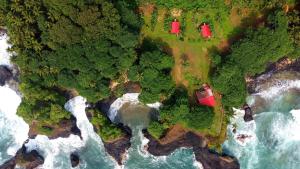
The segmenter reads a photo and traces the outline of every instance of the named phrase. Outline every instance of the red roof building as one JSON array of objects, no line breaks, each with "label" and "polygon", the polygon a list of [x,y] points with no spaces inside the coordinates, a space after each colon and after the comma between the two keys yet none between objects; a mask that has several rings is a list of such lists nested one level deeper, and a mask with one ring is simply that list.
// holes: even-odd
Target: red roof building
[{"label": "red roof building", "polygon": [[180,32],[180,23],[179,22],[175,20],[175,21],[172,22],[171,29],[171,33],[173,34],[177,34],[177,36]]},{"label": "red roof building", "polygon": [[212,34],[211,31],[210,26],[204,23],[201,27],[201,33],[204,38],[210,38]]},{"label": "red roof building", "polygon": [[206,88],[205,86],[203,91],[196,91],[196,94],[198,101],[199,104],[207,106],[214,107],[216,103],[215,100],[214,95],[213,97],[213,93],[210,87],[207,86]]}]

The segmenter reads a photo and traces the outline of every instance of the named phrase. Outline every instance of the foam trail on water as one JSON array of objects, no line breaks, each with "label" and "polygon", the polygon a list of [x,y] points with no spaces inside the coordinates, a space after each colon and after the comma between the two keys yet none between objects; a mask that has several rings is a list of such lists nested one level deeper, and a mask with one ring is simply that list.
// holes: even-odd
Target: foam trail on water
[{"label": "foam trail on water", "polygon": [[[246,146],[246,144],[257,139],[255,132],[256,128],[256,125],[254,120],[247,122],[244,121],[243,117],[245,113],[245,111],[243,110],[233,108],[234,112],[234,115],[232,119],[231,117],[231,124],[227,126],[229,131],[233,136],[234,138],[237,143],[243,146]],[[235,129],[235,132],[232,131]],[[244,135],[244,139],[243,137]]]},{"label": "foam trail on water", "polygon": [[68,158],[70,153],[77,150],[83,146],[84,145],[83,143],[78,136],[72,135],[71,135],[67,138],[59,138],[51,140],[46,136],[42,135],[38,135],[35,139],[31,139],[26,145],[27,149],[27,151],[37,150],[45,159],[44,163],[42,167],[42,168],[47,169],[62,168],[66,168],[71,167],[70,162]]},{"label": "foam trail on water", "polygon": [[279,80],[272,84],[271,84],[272,86],[265,90],[259,92],[259,93],[256,94],[260,96],[263,98],[267,99],[271,99],[278,95],[282,94],[290,89],[296,88],[299,89],[300,87],[300,80]]},{"label": "foam trail on water", "polygon": [[76,117],[77,123],[76,123],[78,128],[80,129],[83,140],[84,141],[88,140],[90,137],[96,140],[99,144],[103,144],[99,136],[95,133],[92,125],[89,121],[86,115],[85,108],[86,110],[86,99],[81,96],[78,96],[68,101],[65,105],[65,109],[72,113],[73,116]]},{"label": "foam trail on water", "polygon": [[195,156],[194,154],[194,159],[193,166],[197,169],[204,169],[204,168],[201,162],[197,161]]},{"label": "foam trail on water", "polygon": [[[140,100],[139,102],[138,97],[140,93],[126,93],[121,97],[115,100],[110,106],[108,116],[111,121],[114,122],[119,110],[125,103],[136,104],[140,104]],[[146,104],[148,107],[158,109],[161,105],[161,103],[157,102],[156,103]]]},{"label": "foam trail on water", "polygon": [[8,43],[9,38],[6,33],[1,36],[0,34],[0,65],[5,65],[11,67],[11,65],[10,58],[12,54],[6,50],[12,46]]},{"label": "foam trail on water", "polygon": [[21,99],[19,95],[14,91],[7,86],[0,86],[0,164],[7,160],[11,157],[15,155],[17,151],[21,148],[24,141],[28,138],[29,126],[25,122],[23,119],[16,115],[16,112],[18,107],[21,102]]}]

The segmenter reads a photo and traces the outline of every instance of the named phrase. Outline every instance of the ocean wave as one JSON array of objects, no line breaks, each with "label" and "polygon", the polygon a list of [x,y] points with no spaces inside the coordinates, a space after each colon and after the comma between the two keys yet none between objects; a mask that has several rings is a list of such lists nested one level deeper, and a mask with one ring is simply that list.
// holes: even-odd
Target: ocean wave
[{"label": "ocean wave", "polygon": [[24,142],[28,137],[29,127],[23,119],[16,115],[17,109],[20,103],[21,103],[21,99],[19,95],[14,91],[7,86],[0,86],[0,141],[0,145],[1,151],[7,151],[5,152],[1,152],[0,155],[0,164],[1,164],[9,158],[15,155],[17,151],[21,148]]},{"label": "ocean wave", "polygon": [[10,67],[11,65],[10,59],[12,55],[12,53],[11,53],[6,50],[12,46],[8,43],[9,37],[8,38],[7,34],[2,34],[4,35],[0,36],[0,65],[5,65]]},{"label": "ocean wave", "polygon": [[[243,146],[245,146],[250,142],[252,142],[256,140],[257,138],[255,132],[256,128],[256,124],[254,120],[247,122],[245,122],[243,116],[244,118],[245,111],[240,109],[237,109],[233,108],[234,112],[234,115],[232,119],[231,117],[231,124],[227,126],[229,131],[233,136],[235,141],[239,144]],[[235,131],[235,132],[232,131],[236,130]]]},{"label": "ocean wave", "polygon": [[278,80],[271,84],[271,87],[268,88],[264,90],[261,89],[261,91],[254,95],[258,95],[265,99],[271,99],[275,97],[276,96],[280,95],[285,92],[291,89],[300,89],[300,80]]}]

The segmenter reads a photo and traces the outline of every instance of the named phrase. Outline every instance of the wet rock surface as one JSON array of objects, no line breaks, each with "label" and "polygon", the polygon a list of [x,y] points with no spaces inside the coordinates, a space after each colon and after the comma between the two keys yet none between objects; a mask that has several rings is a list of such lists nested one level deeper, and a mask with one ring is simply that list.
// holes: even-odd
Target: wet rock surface
[{"label": "wet rock surface", "polygon": [[11,70],[7,67],[2,65],[0,65],[0,86],[4,86],[5,85],[7,81],[11,80],[13,78],[13,74]]},{"label": "wet rock surface", "polygon": [[78,166],[80,161],[79,155],[76,153],[72,153],[70,156],[71,164],[73,168]]},{"label": "wet rock surface", "polygon": [[248,122],[253,120],[253,113],[251,109],[248,104],[245,104],[243,108],[245,111],[245,113],[244,118],[243,116],[245,122]]},{"label": "wet rock surface", "polygon": [[216,153],[209,151],[206,144],[205,138],[198,135],[192,132],[187,132],[180,137],[179,137],[175,140],[171,142],[166,144],[162,144],[157,140],[152,137],[147,131],[148,130],[143,130],[144,135],[149,141],[147,148],[148,152],[156,156],[161,156],[168,155],[176,150],[176,149],[181,147],[192,148],[195,154],[196,160],[202,163],[204,169],[239,169],[240,167],[238,161],[234,158],[224,155],[220,155]]},{"label": "wet rock surface", "polygon": [[[49,139],[55,139],[60,137],[64,138],[68,138],[71,134],[78,135],[81,139],[81,132],[79,128],[77,127],[76,123],[76,119],[75,117],[71,115],[71,118],[68,120],[63,120],[56,126],[43,126],[44,128],[48,128],[54,131],[49,135],[48,134]],[[36,130],[37,125],[34,121],[30,126],[29,134],[29,138],[33,138],[40,133]]]},{"label": "wet rock surface", "polygon": [[104,142],[104,146],[105,148],[107,153],[115,159],[119,165],[122,165],[125,159],[126,153],[126,151],[130,148],[131,144],[130,140],[132,136],[131,129],[128,127],[122,127],[126,134],[125,136],[119,139],[115,140],[111,142]]},{"label": "wet rock surface", "polygon": [[43,164],[44,163],[44,159],[38,152],[34,150],[30,152],[26,152],[26,147],[23,145],[21,149],[18,151],[14,157],[7,161],[2,165],[1,164],[0,169],[14,169],[16,166],[17,165],[21,167],[22,168],[29,169],[33,169]]},{"label": "wet rock surface", "polygon": [[196,160],[200,162],[203,166],[204,169],[239,169],[240,167],[239,163],[238,163],[237,159],[234,158],[226,155],[220,155],[214,152],[209,151],[209,149],[208,148],[194,147],[193,150],[195,154]]}]

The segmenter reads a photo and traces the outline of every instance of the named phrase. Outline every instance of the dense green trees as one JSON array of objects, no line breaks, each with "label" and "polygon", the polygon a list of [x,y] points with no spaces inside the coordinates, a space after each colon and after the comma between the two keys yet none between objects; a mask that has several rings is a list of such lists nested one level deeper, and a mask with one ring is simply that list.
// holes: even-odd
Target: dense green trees
[{"label": "dense green trees", "polygon": [[[25,97],[17,113],[30,123],[34,120],[43,125],[51,126],[57,124],[63,119],[67,119],[71,116],[63,108],[65,101],[64,92],[68,90],[75,90],[81,95],[87,98],[89,102],[95,102],[108,97],[113,93],[119,96],[123,94],[126,75],[133,81],[140,82],[142,89],[140,100],[146,103],[155,102],[166,98],[173,92],[174,84],[170,75],[170,71],[174,63],[173,58],[157,49],[145,52],[141,51],[138,58],[136,50],[138,46],[138,35],[141,24],[141,20],[134,10],[138,6],[130,1],[102,1],[68,0],[64,1],[48,0],[34,0],[16,1],[1,1],[0,20],[4,22],[8,29],[11,43],[13,44],[12,50],[18,54],[12,59],[21,69],[21,91]],[[120,131],[114,129],[110,132],[112,127],[110,123],[97,115],[93,120],[97,127],[101,126],[100,132],[106,140],[119,135]],[[109,87],[112,81],[119,83],[113,92]]]},{"label": "dense green trees", "polygon": [[138,18],[125,1],[114,4],[108,1],[101,1],[69,0],[65,1],[47,0],[28,0],[24,1],[1,1],[0,16],[0,20],[4,22],[8,29],[10,40],[13,45],[12,49],[18,54],[13,58],[20,68],[21,72],[21,88],[24,98],[18,112],[23,117],[29,122],[33,120],[37,121],[42,124],[53,125],[58,123],[61,119],[65,119],[71,116],[64,110],[63,106],[66,100],[63,96],[64,89],[75,89],[89,101],[94,102],[107,97],[111,94],[109,86],[111,80],[118,80],[129,68],[135,62],[137,55],[135,49],[138,44],[138,36],[136,31],[140,24]]},{"label": "dense green trees", "polygon": [[245,101],[246,95],[246,84],[244,78],[247,75],[254,75],[258,73],[262,73],[265,69],[268,63],[277,61],[280,58],[294,51],[294,47],[288,32],[288,21],[286,15],[282,12],[271,13],[266,27],[257,28],[257,30],[249,29],[245,32],[245,37],[231,46],[231,54],[222,58],[222,62],[217,66],[215,74],[213,76],[212,80],[214,88],[223,94],[222,100],[225,108],[238,107],[242,105]]},{"label": "dense green trees", "polygon": [[300,17],[299,13],[300,13],[299,9],[294,9],[288,13],[289,26],[289,30],[288,30],[291,37],[296,48],[295,50],[291,55],[292,58],[298,58],[300,55],[300,22]]},{"label": "dense green trees", "polygon": [[157,101],[161,101],[167,99],[172,93],[174,89],[175,85],[171,77],[170,73],[172,68],[174,64],[174,61],[172,57],[162,52],[158,49],[153,50],[145,52],[141,54],[138,65],[132,67],[129,71],[128,76],[130,80],[135,81],[139,81],[141,86],[142,90],[141,94],[139,96],[139,100],[145,103],[152,103]]},{"label": "dense green trees", "polygon": [[163,101],[163,106],[160,110],[160,116],[158,121],[154,121],[150,123],[148,130],[150,134],[157,138],[161,137],[165,131],[175,124],[180,124],[187,128],[199,131],[209,128],[212,124],[215,115],[212,108],[205,106],[194,105],[194,104],[189,102],[189,98],[188,94],[186,90],[179,87],[170,98],[164,102]]},{"label": "dense green trees", "polygon": [[94,126],[95,127],[97,132],[101,137],[104,141],[111,141],[115,139],[119,138],[119,137],[124,135],[123,131],[117,126],[109,121],[109,120],[105,115],[100,112],[96,110],[93,111],[93,116],[91,122]]},{"label": "dense green trees", "polygon": [[224,0],[213,0],[215,1],[207,0],[186,0],[182,1],[178,0],[139,0],[140,3],[150,2],[155,4],[159,6],[167,7],[168,8],[185,9],[189,10],[189,9],[208,8],[215,8],[224,7],[225,5],[225,4]]}]

